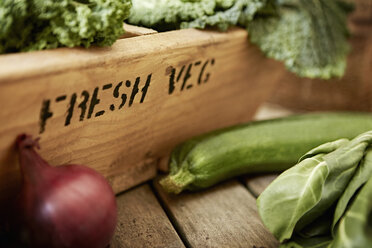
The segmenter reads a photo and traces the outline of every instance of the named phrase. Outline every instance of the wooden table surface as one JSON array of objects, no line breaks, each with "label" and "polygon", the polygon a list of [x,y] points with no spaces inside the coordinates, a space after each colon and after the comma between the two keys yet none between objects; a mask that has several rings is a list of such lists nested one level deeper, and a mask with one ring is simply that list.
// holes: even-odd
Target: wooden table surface
[{"label": "wooden table surface", "polygon": [[[178,195],[170,195],[164,192],[158,183],[158,178],[118,195],[117,200],[119,212],[117,229],[109,248],[132,247],[130,248],[143,247],[227,247],[265,248],[278,247],[279,243],[263,225],[257,212],[256,201],[257,197],[277,175],[267,174],[263,175],[248,176],[227,181],[203,191],[182,193]],[[287,115],[292,113],[279,107],[265,105],[256,113],[256,119],[265,119]]]},{"label": "wooden table surface", "polygon": [[117,200],[119,212],[117,229],[109,248],[134,247],[231,247],[265,248],[278,247],[278,242],[263,225],[258,215],[256,205],[256,198],[277,175],[259,175],[249,177],[230,180],[203,191],[182,193],[178,195],[170,195],[164,192],[157,182],[158,179],[144,184],[118,195]]}]

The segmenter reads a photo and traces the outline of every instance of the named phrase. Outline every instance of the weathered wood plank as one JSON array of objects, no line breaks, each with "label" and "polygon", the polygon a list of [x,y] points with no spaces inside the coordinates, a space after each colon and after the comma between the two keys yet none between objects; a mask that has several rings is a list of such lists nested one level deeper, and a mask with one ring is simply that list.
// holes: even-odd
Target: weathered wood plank
[{"label": "weathered wood plank", "polygon": [[118,211],[118,223],[116,231],[109,248],[121,248],[128,247],[132,248],[141,247],[184,247],[183,243],[172,226],[170,222],[153,193],[149,186],[146,184],[125,192],[117,197]]},{"label": "weathered wood plank", "polygon": [[244,180],[249,191],[256,197],[258,197],[265,189],[278,175],[279,174],[262,174],[260,175],[254,175],[245,177],[245,179]]},{"label": "weathered wood plank", "polygon": [[355,9],[351,15],[351,21],[356,22],[360,24],[367,24],[372,25],[372,0],[353,0],[353,1],[355,5]]},{"label": "weathered wood plank", "polygon": [[108,178],[115,191],[119,192],[155,176],[157,160],[164,156],[178,143],[190,137],[211,130],[250,120],[256,109],[271,93],[274,88],[277,76],[281,74],[283,69],[279,63],[266,59],[258,49],[247,42],[247,32],[243,29],[235,28],[225,33],[213,31],[203,31],[192,29],[173,31],[118,40],[112,47],[87,49],[65,48],[20,54],[0,55],[0,198],[11,195],[19,183],[19,170],[16,164],[16,155],[13,145],[16,136],[23,131],[40,137],[41,155],[53,165],[69,163],[85,164],[95,169]]},{"label": "weathered wood plank", "polygon": [[154,34],[158,32],[157,31],[152,29],[148,28],[141,27],[124,23],[124,27],[125,33],[121,38],[127,38],[139,36],[146,35]]},{"label": "weathered wood plank", "polygon": [[192,193],[183,193],[180,195],[169,195],[162,190],[159,184],[155,183],[155,187],[168,210],[172,216],[172,220],[178,228],[178,233],[183,236],[183,240],[191,247],[246,247],[250,248],[257,247],[277,247],[278,244],[274,237],[269,233],[260,221],[256,208],[255,198],[248,192],[244,186],[235,181],[231,181],[221,184],[204,191]]}]

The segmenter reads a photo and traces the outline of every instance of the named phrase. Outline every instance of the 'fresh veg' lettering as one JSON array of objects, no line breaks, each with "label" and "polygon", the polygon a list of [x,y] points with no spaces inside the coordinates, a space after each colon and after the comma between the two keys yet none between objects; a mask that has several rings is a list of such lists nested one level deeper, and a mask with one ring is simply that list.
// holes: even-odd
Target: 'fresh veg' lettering
[{"label": "'fresh veg' lettering", "polygon": [[[173,94],[177,86],[181,92],[185,89],[189,89],[196,85],[200,85],[209,81],[210,73],[206,71],[206,67],[215,65],[215,59],[213,58],[205,61],[204,62],[200,61],[186,65],[184,65],[178,70],[172,66],[167,69],[166,73],[169,74],[169,89],[168,93],[169,95]],[[194,85],[190,80],[193,72],[198,74],[194,81]]]},{"label": "'fresh veg' lettering", "polygon": [[[83,90],[80,94],[74,93],[69,96],[67,95],[62,95],[58,96],[54,99],[47,99],[43,100],[40,114],[39,129],[39,133],[43,133],[46,128],[47,121],[53,117],[52,105],[68,101],[66,113],[67,112],[64,125],[67,126],[71,124],[72,118],[77,111],[79,111],[79,121],[83,121],[86,119],[90,119],[93,117],[98,117],[104,115],[108,110],[111,111],[119,110],[127,106],[129,109],[135,102],[137,95],[140,95],[139,104],[144,103],[151,81],[152,74],[149,74],[145,82],[141,84],[141,78],[137,77],[134,82],[128,80],[113,84],[112,83],[106,84],[101,87],[95,87],[93,91]],[[120,99],[121,102],[118,106],[113,103],[109,105],[108,109],[101,105],[100,92],[111,90],[113,99]]]},{"label": "'fresh veg' lettering", "polygon": [[[135,80],[126,80],[114,83],[108,83],[88,90],[84,90],[70,94],[65,94],[42,100],[39,121],[39,134],[44,133],[48,122],[53,117],[59,115],[54,113],[57,104],[65,104],[66,106],[64,122],[64,126],[68,126],[73,122],[96,118],[104,115],[108,112],[120,111],[124,109],[132,107],[136,103],[141,104],[145,101],[151,82],[152,72],[145,77],[136,77]],[[171,95],[175,92],[182,92],[190,89],[195,86],[200,86],[206,83],[210,80],[211,73],[209,69],[215,65],[216,61],[213,57],[209,59],[196,61],[176,67],[170,66],[165,71],[168,83],[168,95]],[[102,99],[107,100],[108,93],[112,100],[108,105],[104,105]]]}]

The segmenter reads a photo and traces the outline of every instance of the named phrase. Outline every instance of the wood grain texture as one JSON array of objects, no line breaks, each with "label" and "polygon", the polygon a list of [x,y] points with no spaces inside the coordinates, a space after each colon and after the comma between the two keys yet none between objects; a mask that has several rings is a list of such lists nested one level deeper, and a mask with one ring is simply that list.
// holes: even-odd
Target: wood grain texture
[{"label": "wood grain texture", "polygon": [[124,26],[125,33],[121,38],[121,39],[126,38],[134,37],[138,36],[154,34],[158,32],[157,31],[149,28],[146,28],[133,25],[125,23],[124,24],[123,28]]},{"label": "wood grain texture", "polygon": [[351,0],[353,1],[355,5],[355,9],[353,13],[351,15],[351,20],[360,24],[367,23],[372,24],[372,0]]},{"label": "wood grain texture", "polygon": [[130,248],[143,247],[168,247],[172,248],[185,247],[177,234],[153,193],[148,184],[146,184],[120,194],[117,198],[118,212],[118,222],[116,231],[109,248],[122,248],[126,247]]},{"label": "wood grain texture", "polygon": [[[256,47],[249,45],[247,41],[247,33],[244,29],[234,28],[226,33],[189,29],[148,35],[118,40],[112,47],[87,49],[73,48],[63,48],[52,50],[0,56],[0,199],[10,195],[19,187],[20,178],[13,144],[16,136],[23,131],[40,137],[41,155],[53,165],[71,163],[88,165],[103,174],[110,182],[117,193],[155,176],[157,161],[167,155],[176,144],[186,139],[213,129],[224,127],[250,120],[258,106],[270,95],[282,70],[278,63],[265,58]],[[47,117],[42,134],[42,117]],[[120,109],[125,98],[125,105]]]},{"label": "wood grain texture", "polygon": [[214,187],[207,190],[195,193],[183,193],[180,195],[170,195],[162,191],[161,187],[157,184],[154,185],[158,191],[174,222],[177,227],[178,233],[183,236],[183,240],[187,243],[189,247],[227,247],[231,248],[238,247],[245,247],[249,248],[258,247],[277,247],[278,243],[261,222],[257,212],[255,198],[248,192],[244,186],[234,180]]},{"label": "wood grain texture", "polygon": [[246,176],[244,180],[249,191],[257,198],[276,177],[277,179],[278,174],[262,174],[258,175]]}]

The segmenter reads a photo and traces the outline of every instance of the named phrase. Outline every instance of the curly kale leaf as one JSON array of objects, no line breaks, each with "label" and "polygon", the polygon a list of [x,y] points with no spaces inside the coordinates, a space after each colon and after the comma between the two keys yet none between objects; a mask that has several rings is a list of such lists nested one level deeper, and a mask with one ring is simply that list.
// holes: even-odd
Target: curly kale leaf
[{"label": "curly kale leaf", "polygon": [[117,38],[124,33],[123,22],[125,18],[129,16],[131,4],[130,0],[62,0],[58,1],[48,0],[4,0],[0,2],[0,53],[37,50],[53,48],[65,46],[69,47],[80,46],[88,47],[93,44],[99,46],[108,46],[114,43]]},{"label": "curly kale leaf", "polygon": [[208,26],[215,26],[224,31],[227,30],[228,27],[236,25],[244,19],[244,21],[251,21],[258,10],[262,9],[266,4],[266,0],[236,0],[234,4],[228,9],[218,10],[214,14],[209,16],[205,15],[196,19],[192,21],[186,22],[181,22],[181,28],[205,28]]},{"label": "curly kale leaf", "polygon": [[[232,7],[235,4],[236,0],[132,0],[132,7],[131,14],[128,21],[133,24],[154,28],[160,31],[162,31],[181,28],[181,23],[190,22],[213,15],[220,10],[225,10]],[[186,27],[184,23],[182,27]]]},{"label": "curly kale leaf", "polygon": [[224,31],[231,26],[237,25],[242,15],[247,20],[252,20],[255,13],[266,5],[266,0],[133,0],[133,5],[129,19],[129,23],[154,28],[160,31],[182,28],[199,28],[203,29],[209,26],[214,26]]},{"label": "curly kale leaf", "polygon": [[276,15],[257,15],[253,21],[246,23],[251,41],[259,46],[267,56],[284,62],[287,68],[298,75],[304,77],[328,79],[332,77],[341,77],[344,73],[346,65],[346,58],[349,48],[347,40],[348,34],[346,24],[346,20],[348,9],[344,8],[338,1],[332,0],[300,0],[298,1],[289,0],[285,1],[280,1],[282,5],[278,6]]},{"label": "curly kale leaf", "polygon": [[32,30],[33,29],[31,25],[26,25],[29,14],[27,0],[4,0],[0,2],[0,53],[3,53],[9,50],[16,50],[26,43],[28,38],[31,34]]}]

